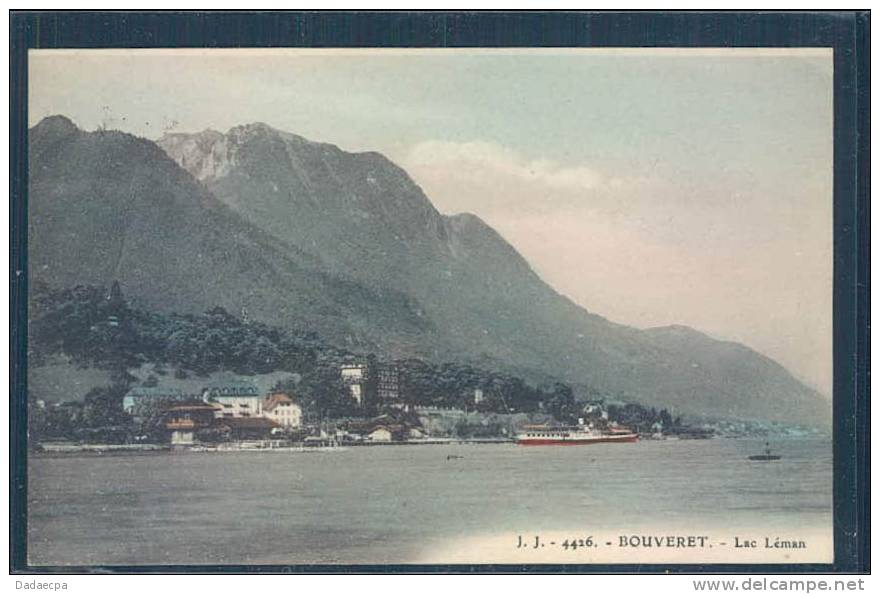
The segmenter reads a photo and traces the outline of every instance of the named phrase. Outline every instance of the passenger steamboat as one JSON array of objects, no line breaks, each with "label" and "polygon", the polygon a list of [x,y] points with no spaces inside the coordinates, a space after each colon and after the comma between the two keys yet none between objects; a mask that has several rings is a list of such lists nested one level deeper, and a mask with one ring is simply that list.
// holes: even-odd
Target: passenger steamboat
[{"label": "passenger steamboat", "polygon": [[582,425],[574,426],[524,426],[516,437],[517,444],[527,446],[550,445],[586,445],[600,443],[630,443],[638,441],[639,435],[627,428],[621,427],[614,427],[603,430],[599,430]]}]

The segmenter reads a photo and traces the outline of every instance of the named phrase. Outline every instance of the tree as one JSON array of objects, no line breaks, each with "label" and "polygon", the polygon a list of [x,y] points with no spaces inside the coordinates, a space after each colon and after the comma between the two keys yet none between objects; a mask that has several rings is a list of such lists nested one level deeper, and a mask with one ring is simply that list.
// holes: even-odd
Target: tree
[{"label": "tree", "polygon": [[82,404],[77,402],[66,403],[62,405],[52,405],[41,408],[29,402],[28,419],[28,435],[30,445],[46,440],[61,439],[76,439],[77,429],[82,425]]},{"label": "tree", "polygon": [[566,422],[573,422],[576,420],[579,410],[576,404],[571,387],[566,384],[559,382],[555,382],[546,393],[547,397],[544,401],[544,407],[552,416],[558,420]]},{"label": "tree", "polygon": [[303,401],[307,407],[322,417],[359,416],[363,412],[358,408],[348,388],[343,382],[337,367],[333,365],[320,365],[304,373],[296,389],[298,395]]},{"label": "tree", "polygon": [[164,428],[162,422],[165,416],[165,411],[170,407],[179,402],[172,397],[155,397],[153,398],[143,398],[136,401],[132,410],[131,417],[139,422],[136,428],[139,435],[144,435],[157,440],[164,432]]},{"label": "tree", "polygon": [[111,426],[129,426],[132,418],[123,410],[122,400],[128,388],[124,385],[115,384],[111,386],[95,388],[89,391],[84,398],[83,425],[89,428],[97,428]]}]

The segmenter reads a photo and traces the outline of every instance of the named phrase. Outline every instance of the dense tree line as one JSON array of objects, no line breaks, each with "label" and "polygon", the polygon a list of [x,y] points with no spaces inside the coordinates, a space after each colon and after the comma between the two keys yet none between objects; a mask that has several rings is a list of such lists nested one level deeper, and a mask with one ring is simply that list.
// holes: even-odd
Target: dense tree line
[{"label": "dense tree line", "polygon": [[[339,375],[340,364],[357,360],[376,363],[376,356],[355,354],[323,343],[316,333],[298,329],[284,329],[257,322],[247,322],[219,307],[199,315],[162,314],[129,307],[120,288],[115,284],[109,291],[103,287],[83,286],[55,291],[37,288],[32,295],[29,331],[30,356],[35,364],[49,355],[63,353],[78,363],[112,370],[114,381],[105,391],[120,399],[135,379],[127,370],[152,362],[160,375],[168,367],[174,367],[178,375],[204,376],[225,369],[245,376],[286,370],[292,378],[276,387],[294,392],[310,414],[327,417],[353,416],[380,412],[374,408],[358,409]],[[520,378],[459,363],[436,364],[416,359],[395,361],[400,370],[402,399],[417,405],[453,407],[490,412],[547,412],[562,420],[571,420],[578,413],[571,387],[558,383],[547,386],[534,386]],[[105,426],[117,423],[116,413],[108,408]],[[474,390],[482,390],[483,402],[475,403]],[[143,385],[154,385],[161,380],[150,376]]]},{"label": "dense tree line", "polygon": [[[562,383],[538,386],[530,384],[519,377],[485,370],[463,363],[432,364],[418,359],[408,359],[395,362],[401,370],[401,391],[407,400],[418,405],[444,406],[490,412],[547,412],[558,418],[567,418],[576,413],[575,401],[571,388]],[[482,402],[475,403],[475,390],[482,391]]]},{"label": "dense tree line", "polygon": [[675,417],[666,409],[659,410],[654,407],[647,407],[634,403],[609,404],[607,411],[610,419],[641,432],[650,432],[654,426],[658,426],[666,433],[682,427],[681,417]]},{"label": "dense tree line", "polygon": [[[108,291],[99,287],[78,287],[56,292],[37,291],[31,305],[29,353],[33,364],[52,354],[63,353],[79,363],[111,370],[111,385],[90,390],[81,400],[45,407],[29,395],[29,432],[33,443],[55,439],[72,439],[85,442],[116,443],[156,439],[162,432],[162,410],[173,402],[152,401],[139,403],[130,416],[122,408],[122,398],[136,379],[128,370],[144,363],[153,363],[155,374],[168,374],[167,367],[175,367],[177,375],[204,375],[223,369],[246,375],[282,371],[291,372],[290,378],[275,386],[296,395],[309,420],[369,416],[383,412],[379,406],[357,407],[339,373],[340,364],[355,361],[377,364],[376,355],[359,355],[322,343],[316,334],[244,321],[217,307],[201,315],[160,314],[128,307],[118,286]],[[544,413],[563,423],[574,423],[585,414],[583,403],[577,402],[570,387],[560,382],[537,386],[512,375],[487,370],[463,363],[430,363],[416,358],[394,361],[400,372],[400,398],[414,405],[448,407],[490,413]],[[686,429],[669,412],[633,403],[612,403],[602,407],[607,418],[590,419],[600,424],[613,421],[644,432],[660,425],[665,433]],[[473,426],[464,422],[455,431],[462,437],[498,436],[504,424]],[[152,374],[141,385],[153,386],[162,381]],[[594,391],[592,400],[602,400]]]},{"label": "dense tree line", "polygon": [[106,387],[101,387],[90,390],[81,401],[66,402],[59,406],[42,406],[29,397],[28,422],[28,432],[31,443],[61,439],[73,439],[85,442],[104,443],[123,443],[131,441],[137,428],[133,425],[131,416],[122,409],[122,401],[125,391],[124,383]]},{"label": "dense tree line", "polygon": [[[112,384],[91,390],[81,401],[44,409],[31,402],[30,429],[35,436],[120,440],[125,430],[131,435],[152,435],[159,429],[161,407],[154,402],[150,410],[134,411],[138,427],[122,409],[120,400],[136,379],[128,370],[150,362],[160,376],[173,366],[178,376],[203,376],[225,369],[245,376],[286,370],[291,377],[275,387],[295,394],[312,419],[363,416],[382,412],[375,405],[366,409],[357,407],[339,373],[340,364],[355,361],[377,362],[377,356],[357,354],[325,344],[314,332],[245,321],[218,307],[199,315],[162,314],[129,307],[119,286],[115,284],[109,291],[103,287],[83,286],[57,291],[35,288],[30,305],[29,354],[33,365],[52,354],[65,354],[78,363],[111,370]],[[393,361],[399,369],[401,399],[414,405],[447,407],[493,413],[545,413],[566,424],[576,422],[584,410],[567,384],[532,385],[519,377],[462,363],[433,363],[415,358]],[[645,432],[659,424],[666,432],[681,426],[681,421],[666,411],[630,403],[612,403],[605,407],[607,419]],[[161,380],[151,375],[142,385],[155,385]],[[474,395],[478,389],[483,397],[479,401]],[[590,393],[595,401],[601,395]]]},{"label": "dense tree line", "polygon": [[206,375],[219,370],[229,370],[246,375],[282,370],[294,372],[314,364],[317,349],[327,349],[314,333],[280,329],[256,322],[247,323],[219,307],[200,315],[162,314],[131,308],[121,299],[113,300],[103,287],[79,286],[68,290],[39,292],[32,300],[29,330],[32,357],[39,359],[50,353],[65,353],[80,363],[112,369],[134,367],[146,362],[170,364],[198,375]]}]

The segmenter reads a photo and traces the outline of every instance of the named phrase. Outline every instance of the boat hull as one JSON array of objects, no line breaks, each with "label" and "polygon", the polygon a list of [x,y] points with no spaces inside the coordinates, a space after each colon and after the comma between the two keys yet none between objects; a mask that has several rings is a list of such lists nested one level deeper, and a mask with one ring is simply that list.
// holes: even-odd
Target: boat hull
[{"label": "boat hull", "polygon": [[639,438],[638,434],[627,434],[623,435],[606,435],[600,436],[578,437],[574,436],[565,438],[541,437],[526,437],[517,439],[517,444],[525,446],[566,446],[587,445],[603,443],[628,443],[637,442]]}]

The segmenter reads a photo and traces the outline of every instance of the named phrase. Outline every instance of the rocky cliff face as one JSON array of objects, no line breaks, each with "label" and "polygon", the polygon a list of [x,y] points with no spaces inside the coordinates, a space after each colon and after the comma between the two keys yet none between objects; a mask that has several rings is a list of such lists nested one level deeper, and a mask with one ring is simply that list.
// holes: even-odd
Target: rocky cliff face
[{"label": "rocky cliff face", "polygon": [[164,137],[157,142],[173,158],[197,178],[232,210],[274,236],[322,256],[327,263],[369,282],[385,284],[393,279],[385,278],[388,272],[401,272],[395,277],[404,278],[413,250],[443,251],[447,228],[446,221],[404,171],[377,153],[347,153],[331,145],[310,142],[298,136],[274,130],[263,123],[234,127],[225,135],[207,132],[189,136],[177,134]]},{"label": "rocky cliff face", "polygon": [[84,133],[68,122],[50,118],[31,130],[31,274],[62,285],[120,278],[127,291],[153,306],[186,311],[218,305],[271,321],[307,325],[328,338],[382,351],[389,356],[419,356],[442,360],[464,360],[520,373],[537,380],[557,378],[619,397],[710,415],[813,421],[828,418],[830,405],[772,361],[740,345],[716,341],[688,328],[642,331],[612,323],[575,305],[543,282],[511,245],[475,215],[442,216],[405,172],[378,153],[349,153],[259,124],[235,127],[225,134],[212,131],[164,136],[156,144],[116,132]]}]

